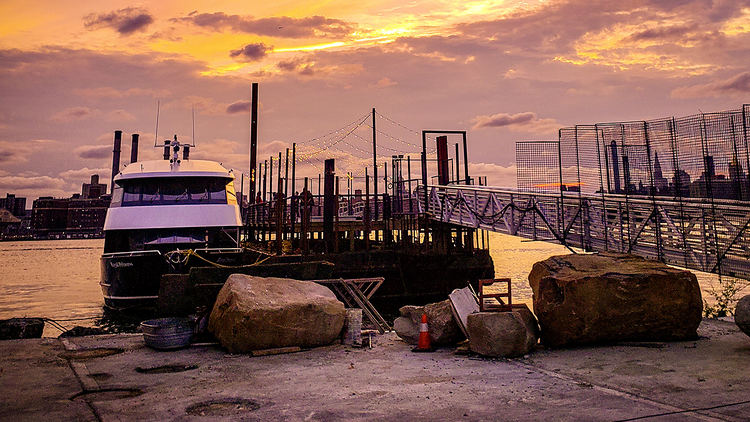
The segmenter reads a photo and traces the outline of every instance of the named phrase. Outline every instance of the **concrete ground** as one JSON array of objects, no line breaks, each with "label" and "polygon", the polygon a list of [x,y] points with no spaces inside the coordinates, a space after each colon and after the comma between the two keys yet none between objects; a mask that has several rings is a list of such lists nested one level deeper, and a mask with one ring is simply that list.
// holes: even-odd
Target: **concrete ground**
[{"label": "concrete ground", "polygon": [[450,347],[431,353],[415,353],[393,333],[375,336],[372,350],[335,345],[290,354],[256,357],[229,354],[217,346],[195,346],[175,351],[156,351],[145,346],[140,335],[111,335],[56,339],[0,341],[0,420],[13,421],[65,420],[70,421],[258,421],[421,420],[610,421],[636,420],[659,421],[750,421],[750,337],[743,335],[732,322],[703,320],[696,341],[665,343],[635,343],[557,350],[540,349],[521,359],[487,359],[474,355],[457,355]]}]

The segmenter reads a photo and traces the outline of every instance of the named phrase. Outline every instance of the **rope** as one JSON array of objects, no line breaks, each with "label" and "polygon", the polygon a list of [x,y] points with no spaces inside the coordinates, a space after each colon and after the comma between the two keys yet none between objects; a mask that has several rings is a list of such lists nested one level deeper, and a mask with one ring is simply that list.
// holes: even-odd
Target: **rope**
[{"label": "rope", "polygon": [[[191,256],[194,256],[213,266],[217,268],[223,268],[227,269],[232,268],[239,268],[242,266],[235,266],[225,265],[213,262],[195,252],[195,251],[191,249],[184,251],[180,251],[179,249],[168,254],[167,255],[167,259],[172,263],[177,264],[179,263],[186,264]],[[248,265],[251,266],[256,266],[266,261],[272,257],[268,256],[261,260],[259,256],[255,263]],[[183,255],[185,256],[184,260],[180,260],[178,255],[176,262],[172,257],[177,254]]]},{"label": "rope", "polygon": [[49,318],[43,318],[44,322],[49,324],[53,327],[61,331],[62,332],[66,332],[69,330],[66,328],[61,324],[56,321]]}]

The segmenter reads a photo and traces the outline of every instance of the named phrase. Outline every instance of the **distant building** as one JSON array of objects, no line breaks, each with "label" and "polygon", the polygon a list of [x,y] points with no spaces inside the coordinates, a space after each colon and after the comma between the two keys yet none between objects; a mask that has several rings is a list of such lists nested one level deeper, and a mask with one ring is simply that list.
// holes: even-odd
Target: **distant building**
[{"label": "distant building", "polygon": [[71,199],[58,199],[51,197],[41,197],[33,202],[31,229],[38,235],[45,236],[51,234],[62,234],[67,226],[67,221],[68,205]]},{"label": "distant building", "polygon": [[50,237],[67,236],[78,237],[90,235],[100,235],[103,228],[105,218],[111,199],[111,195],[105,194],[107,190],[107,185],[98,183],[98,175],[92,175],[90,183],[83,183],[81,194],[75,194],[70,198],[62,198],[42,197],[34,201],[31,218],[31,229],[37,237]]},{"label": "distant building", "polygon": [[23,217],[26,213],[26,198],[24,197],[18,198],[13,194],[6,193],[6,198],[0,198],[0,209],[5,209],[9,211],[13,216],[19,217]]},{"label": "distant building", "polygon": [[99,174],[95,174],[91,176],[91,182],[87,184],[85,182],[82,186],[82,190],[81,195],[82,199],[97,199],[102,195],[106,194],[108,185],[99,183]]},{"label": "distant building", "polygon": [[68,204],[67,213],[67,221],[66,232],[87,232],[98,231],[103,228],[107,210],[110,203],[110,197],[108,196],[91,199],[71,199]]},{"label": "distant building", "polygon": [[0,207],[0,236],[3,237],[9,236],[15,234],[17,234],[20,230],[22,220],[19,218],[14,216],[9,210]]},{"label": "distant building", "polygon": [[669,194],[669,186],[668,181],[663,175],[661,165],[658,157],[658,153],[654,153],[653,176],[653,185],[655,189],[655,194]]}]

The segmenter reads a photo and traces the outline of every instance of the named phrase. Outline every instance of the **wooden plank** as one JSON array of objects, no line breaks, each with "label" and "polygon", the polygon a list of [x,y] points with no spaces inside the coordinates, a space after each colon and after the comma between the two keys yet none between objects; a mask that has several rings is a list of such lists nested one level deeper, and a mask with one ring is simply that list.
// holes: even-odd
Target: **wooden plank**
[{"label": "wooden plank", "polygon": [[255,357],[273,355],[279,354],[292,353],[301,351],[301,348],[297,346],[291,346],[289,347],[285,347],[269,349],[255,350],[250,352],[251,356]]}]

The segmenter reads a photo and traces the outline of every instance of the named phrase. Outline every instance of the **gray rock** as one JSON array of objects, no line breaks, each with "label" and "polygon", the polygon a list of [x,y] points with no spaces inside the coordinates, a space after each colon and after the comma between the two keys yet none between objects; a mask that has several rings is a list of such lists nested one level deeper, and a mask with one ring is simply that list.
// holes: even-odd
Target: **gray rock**
[{"label": "gray rock", "polygon": [[306,347],[315,347],[330,344],[340,336],[346,317],[345,307],[327,287],[312,282],[278,278],[267,278],[237,274],[232,274],[228,279],[219,293],[209,318],[208,329],[222,345],[232,353],[245,353],[249,351],[293,346]]},{"label": "gray rock", "polygon": [[399,309],[401,316],[394,321],[394,329],[399,336],[408,343],[413,344],[418,343],[421,320],[422,314],[427,314],[430,337],[432,346],[453,345],[465,339],[465,337],[454,317],[451,305],[449,300],[439,302],[430,304],[423,306],[405,306]]},{"label": "gray rock", "polygon": [[623,341],[667,341],[693,339],[697,336],[697,330],[702,318],[702,302],[700,289],[695,275],[685,270],[676,269],[661,263],[632,255],[613,253],[600,253],[591,255],[578,254],[552,257],[534,265],[529,277],[529,282],[533,292],[534,312],[539,320],[542,344],[551,347],[560,347],[568,345]]},{"label": "gray rock", "polygon": [[467,330],[469,334],[469,347],[474,352],[486,356],[511,358],[525,355],[535,348],[538,338],[535,334],[533,325],[528,320],[528,316],[534,317],[529,311],[526,317],[522,316],[523,311],[513,311],[509,312],[481,312],[468,315],[467,320]]},{"label": "gray rock", "polygon": [[750,295],[746,295],[739,300],[736,306],[734,316],[735,322],[742,332],[749,336],[750,336]]}]

